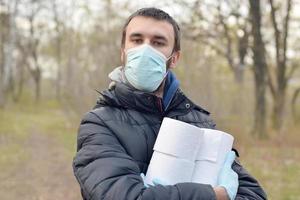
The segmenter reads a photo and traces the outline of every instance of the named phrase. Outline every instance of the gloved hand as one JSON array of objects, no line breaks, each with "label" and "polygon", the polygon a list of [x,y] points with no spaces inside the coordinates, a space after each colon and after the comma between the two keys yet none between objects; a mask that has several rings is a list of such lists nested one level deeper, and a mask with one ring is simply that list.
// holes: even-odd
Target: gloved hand
[{"label": "gloved hand", "polygon": [[[154,178],[152,181],[152,182],[154,186],[159,185],[167,185],[165,182],[157,178]],[[145,183],[145,176],[142,172],[140,175],[141,176],[144,183],[144,186],[148,188],[149,186],[149,185]]]},{"label": "gloved hand", "polygon": [[145,176],[142,172],[140,175],[143,181],[144,185],[144,186],[148,188],[149,186],[150,185],[146,184],[145,180]]},{"label": "gloved hand", "polygon": [[156,178],[154,178],[153,180],[152,178],[152,182],[155,186],[158,185],[168,185],[168,184],[160,179]]},{"label": "gloved hand", "polygon": [[238,176],[236,172],[232,170],[232,165],[234,161],[236,156],[234,151],[232,151],[228,153],[224,164],[219,174],[218,179],[218,186],[221,186],[225,188],[230,199],[230,200],[234,200],[237,193],[239,183],[238,180]]}]

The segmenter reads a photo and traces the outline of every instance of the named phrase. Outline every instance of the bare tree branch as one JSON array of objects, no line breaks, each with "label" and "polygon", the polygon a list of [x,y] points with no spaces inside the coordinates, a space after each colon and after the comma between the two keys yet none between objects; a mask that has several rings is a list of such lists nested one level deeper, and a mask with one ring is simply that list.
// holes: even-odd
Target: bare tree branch
[{"label": "bare tree branch", "polygon": [[277,66],[280,66],[281,62],[281,56],[280,51],[281,45],[280,47],[281,34],[279,30],[276,18],[276,8],[275,8],[273,0],[269,0],[271,8],[271,19],[274,30],[275,39],[276,51],[276,58]]},{"label": "bare tree branch", "polygon": [[291,108],[292,112],[295,122],[299,121],[298,120],[296,110],[296,103],[297,99],[299,96],[300,92],[300,88],[297,88],[294,93],[292,99],[291,104]]},{"label": "bare tree branch", "polygon": [[273,98],[276,98],[276,91],[275,82],[272,77],[272,72],[271,74],[270,66],[268,65],[266,65],[267,77],[267,82],[268,84]]},{"label": "bare tree branch", "polygon": [[226,41],[226,49],[225,56],[231,69],[234,70],[236,69],[236,64],[234,62],[232,50],[232,39],[229,33],[229,29],[227,25],[224,21],[224,17],[221,13],[221,4],[220,0],[218,2],[217,11],[218,9],[218,17],[221,24],[224,30],[224,34]]},{"label": "bare tree branch", "polygon": [[283,80],[285,85],[287,84],[288,78],[290,76],[285,76],[286,67],[286,63],[287,55],[286,57],[287,49],[287,43],[289,27],[290,16],[291,4],[291,0],[287,0],[287,4],[286,15],[284,23],[283,40],[283,60],[282,62],[284,69],[282,69],[283,71]]},{"label": "bare tree branch", "polygon": [[286,60],[286,56],[287,46],[287,42],[289,27],[290,16],[291,4],[291,0],[287,0],[287,6],[286,15],[284,23],[283,40],[283,49],[284,59],[283,61],[285,64]]}]

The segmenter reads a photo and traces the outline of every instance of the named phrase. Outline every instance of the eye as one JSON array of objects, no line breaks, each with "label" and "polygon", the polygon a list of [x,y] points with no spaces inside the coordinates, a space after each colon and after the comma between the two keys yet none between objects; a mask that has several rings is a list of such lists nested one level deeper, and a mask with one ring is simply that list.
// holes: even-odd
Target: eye
[{"label": "eye", "polygon": [[154,41],[151,43],[155,46],[156,46],[160,47],[165,45],[165,43],[158,41]]},{"label": "eye", "polygon": [[141,39],[132,39],[132,42],[136,44],[140,44],[144,41]]}]

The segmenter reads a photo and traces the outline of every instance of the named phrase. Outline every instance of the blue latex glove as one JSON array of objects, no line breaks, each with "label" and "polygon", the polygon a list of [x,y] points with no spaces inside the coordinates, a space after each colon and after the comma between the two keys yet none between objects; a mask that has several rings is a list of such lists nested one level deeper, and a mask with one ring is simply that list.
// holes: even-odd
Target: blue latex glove
[{"label": "blue latex glove", "polygon": [[160,185],[168,185],[168,184],[160,179],[156,178],[155,178],[153,179],[152,180],[152,181],[155,186]]},{"label": "blue latex glove", "polygon": [[238,180],[238,176],[236,172],[232,170],[232,165],[235,159],[236,155],[234,151],[232,151],[227,154],[227,156],[225,162],[221,171],[219,174],[218,181],[218,186],[221,186],[225,188],[230,199],[230,200],[234,200],[237,193],[239,183]]},{"label": "blue latex glove", "polygon": [[142,172],[140,175],[143,181],[144,185],[144,186],[148,188],[149,186],[149,185],[145,183],[145,176]]},{"label": "blue latex glove", "polygon": [[[152,181],[152,182],[154,186],[161,185],[167,185],[165,182],[157,178],[154,178]],[[140,175],[144,183],[144,186],[148,188],[149,186],[149,185],[145,183],[145,176],[142,172]]]}]

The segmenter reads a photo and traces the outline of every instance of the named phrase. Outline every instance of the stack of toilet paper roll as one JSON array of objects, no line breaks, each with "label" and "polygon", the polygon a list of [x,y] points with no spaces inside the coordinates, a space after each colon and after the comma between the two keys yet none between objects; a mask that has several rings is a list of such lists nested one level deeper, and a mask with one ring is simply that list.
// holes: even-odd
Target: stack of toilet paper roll
[{"label": "stack of toilet paper roll", "polygon": [[230,134],[217,130],[200,128],[180,121],[168,118],[164,118],[154,147],[154,152],[152,157],[146,174],[145,181],[148,184],[153,185],[152,181],[154,178],[158,178],[166,184],[171,185],[184,182],[191,182],[207,184],[214,186],[216,186],[217,182],[218,174],[224,163],[227,153],[231,151],[234,139]]}]

